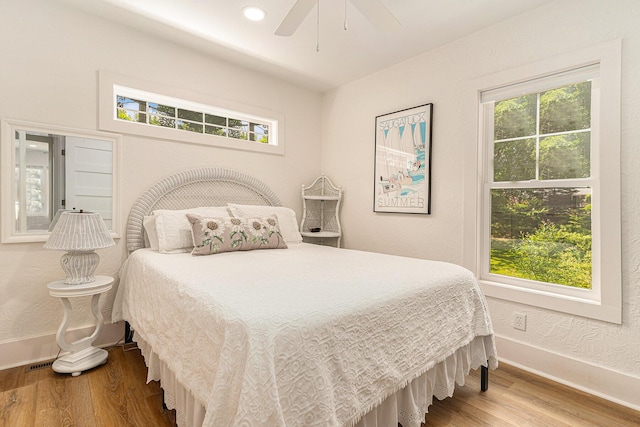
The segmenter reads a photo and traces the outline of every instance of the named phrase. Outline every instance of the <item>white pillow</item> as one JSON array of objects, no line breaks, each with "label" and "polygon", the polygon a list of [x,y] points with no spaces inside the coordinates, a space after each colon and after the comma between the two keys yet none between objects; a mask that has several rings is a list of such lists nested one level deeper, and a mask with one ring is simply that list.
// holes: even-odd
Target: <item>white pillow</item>
[{"label": "white pillow", "polygon": [[[226,206],[219,207],[203,207],[181,210],[155,210],[151,213],[155,218],[155,228],[158,244],[158,251],[161,253],[176,253],[189,252],[193,247],[193,241],[191,229],[191,225],[186,217],[186,213],[204,216],[223,217],[229,217],[229,212]],[[154,233],[148,233],[150,240],[151,247],[153,248],[152,237]]]},{"label": "white pillow", "polygon": [[156,216],[150,215],[148,216],[144,216],[143,221],[143,225],[145,232],[145,247],[149,247],[153,250],[158,251],[159,249],[158,236],[156,228]]},{"label": "white pillow", "polygon": [[277,216],[280,229],[283,238],[287,244],[294,243],[299,243],[303,240],[299,230],[295,211],[287,207],[275,206],[253,205],[243,205],[228,203],[229,210],[233,216],[240,217],[254,216],[263,217],[275,214]]}]

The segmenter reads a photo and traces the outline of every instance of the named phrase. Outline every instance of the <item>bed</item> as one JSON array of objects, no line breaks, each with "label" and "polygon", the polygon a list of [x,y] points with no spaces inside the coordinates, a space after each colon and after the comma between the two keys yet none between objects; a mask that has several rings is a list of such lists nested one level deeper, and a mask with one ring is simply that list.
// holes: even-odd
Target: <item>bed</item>
[{"label": "bed", "polygon": [[[464,268],[447,263],[300,243],[296,236],[297,225],[287,217],[292,211],[282,207],[277,195],[259,180],[238,172],[219,168],[201,168],[175,174],[150,187],[133,205],[127,223],[127,246],[130,253],[121,270],[112,320],[127,320],[148,367],[148,380],[160,380],[168,407],[176,410],[178,426],[342,426],[351,427],[420,426],[434,397],[441,399],[452,395],[456,383],[462,385],[471,369],[483,368],[483,389],[487,389],[487,369],[498,367],[492,327],[485,300],[472,274]],[[156,214],[158,223],[178,215],[181,221],[188,210],[194,237],[197,223],[210,228],[221,209],[235,217],[276,218],[278,244],[271,250],[228,250],[205,256],[193,256],[187,249],[173,251],[148,233],[171,233],[144,225]]]}]

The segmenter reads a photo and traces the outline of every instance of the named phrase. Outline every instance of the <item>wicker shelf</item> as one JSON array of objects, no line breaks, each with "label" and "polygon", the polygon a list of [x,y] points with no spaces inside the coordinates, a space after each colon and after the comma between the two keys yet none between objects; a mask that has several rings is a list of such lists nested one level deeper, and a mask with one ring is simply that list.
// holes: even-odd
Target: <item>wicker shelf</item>
[{"label": "wicker shelf", "polygon": [[323,175],[318,178],[309,186],[302,186],[303,211],[303,215],[300,227],[301,233],[305,241],[312,243],[322,244],[330,244],[340,247],[341,235],[341,227],[339,219],[339,211],[342,195],[342,191],[339,187],[335,187],[327,177]]},{"label": "wicker shelf", "polygon": [[303,194],[303,198],[307,200],[340,200],[340,197],[338,196],[332,197],[334,196],[304,196]]},{"label": "wicker shelf", "polygon": [[318,232],[300,232],[303,237],[326,238],[339,238],[341,235],[337,232],[322,231]]}]

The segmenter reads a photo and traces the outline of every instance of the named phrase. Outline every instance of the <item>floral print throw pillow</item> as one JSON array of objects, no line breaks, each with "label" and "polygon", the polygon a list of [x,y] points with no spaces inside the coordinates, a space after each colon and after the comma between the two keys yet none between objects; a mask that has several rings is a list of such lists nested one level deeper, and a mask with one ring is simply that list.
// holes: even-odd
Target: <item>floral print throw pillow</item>
[{"label": "floral print throw pillow", "polygon": [[287,246],[280,232],[277,216],[273,215],[264,217],[249,217],[245,218],[235,217],[205,217],[193,214],[185,214],[191,225],[194,248],[192,252],[193,255],[207,255],[225,252],[261,249],[285,249]]}]

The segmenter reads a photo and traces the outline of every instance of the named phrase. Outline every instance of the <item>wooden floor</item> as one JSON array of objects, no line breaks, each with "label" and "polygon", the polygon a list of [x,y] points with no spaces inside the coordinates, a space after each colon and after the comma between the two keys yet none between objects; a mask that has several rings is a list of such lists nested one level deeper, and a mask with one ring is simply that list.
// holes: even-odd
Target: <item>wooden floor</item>
[{"label": "wooden floor", "polygon": [[[49,367],[28,372],[23,367],[0,371],[0,427],[108,426],[136,426],[152,427],[174,426],[175,412],[162,409],[160,388],[156,382],[145,384],[146,368],[138,350],[124,351],[120,346],[110,350],[108,363],[76,377],[54,373]],[[466,386],[457,388],[453,398],[433,402],[424,426],[458,426],[462,427],[483,426],[581,426],[640,426],[640,412],[629,409],[502,364],[499,369],[490,373],[490,388],[485,394],[479,391],[479,372],[472,372]]]},{"label": "wooden floor", "polygon": [[157,382],[146,384],[146,367],[138,349],[124,352],[122,347],[114,347],[109,352],[109,358],[107,363],[75,377],[54,373],[50,367],[27,372],[24,367],[0,371],[0,427],[39,427],[74,426],[81,427],[102,426],[106,427],[137,426],[173,426],[175,422],[175,415],[173,411],[162,410],[162,392]]}]

